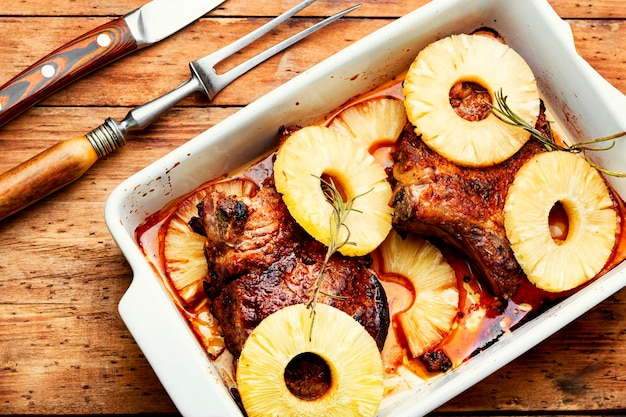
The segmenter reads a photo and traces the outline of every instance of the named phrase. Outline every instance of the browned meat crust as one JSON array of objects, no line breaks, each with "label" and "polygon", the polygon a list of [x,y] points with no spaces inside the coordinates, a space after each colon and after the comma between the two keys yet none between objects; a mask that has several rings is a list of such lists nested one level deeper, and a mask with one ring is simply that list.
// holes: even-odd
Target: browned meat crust
[{"label": "browned meat crust", "polygon": [[[199,206],[199,214],[207,236],[205,251],[212,280],[205,283],[205,289],[210,299],[212,312],[222,327],[227,348],[238,358],[245,341],[254,328],[267,316],[284,307],[298,303],[306,303],[325,256],[327,248],[311,238],[292,218],[272,184],[267,184],[252,198],[241,199],[226,196],[219,192],[211,193]],[[352,316],[365,327],[381,349],[387,334],[389,323],[388,305],[384,291],[375,273],[370,267],[371,261],[369,257],[345,257],[335,253],[329,263],[322,292],[345,298],[320,297],[319,301],[339,308]]]},{"label": "browned meat crust", "polygon": [[419,358],[424,364],[429,372],[445,372],[451,368],[452,368],[452,362],[446,354],[442,349],[435,349],[425,353]]},{"label": "browned meat crust", "polygon": [[[414,132],[414,127],[406,125],[398,149],[394,156],[393,174],[395,185],[392,203],[395,210],[393,224],[398,231],[410,232],[441,239],[465,252],[482,274],[494,295],[508,300],[515,292],[524,275],[514,256],[504,230],[503,209],[507,193],[516,173],[527,160],[537,153],[545,150],[541,143],[531,138],[518,153],[508,160],[498,165],[486,168],[471,168],[458,166],[428,148]],[[548,126],[542,114],[536,127],[544,129]]]}]

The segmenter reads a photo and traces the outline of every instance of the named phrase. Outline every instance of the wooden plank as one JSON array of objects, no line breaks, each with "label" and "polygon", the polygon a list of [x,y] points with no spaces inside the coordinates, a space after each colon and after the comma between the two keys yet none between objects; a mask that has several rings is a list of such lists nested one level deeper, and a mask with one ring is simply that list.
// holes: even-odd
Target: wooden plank
[{"label": "wooden plank", "polygon": [[[98,106],[133,106],[141,104],[174,88],[190,77],[188,62],[202,57],[234,41],[243,34],[248,33],[264,23],[269,19],[204,19],[176,36],[154,46],[138,52],[104,68],[61,91],[42,103],[46,105]],[[214,101],[214,105],[240,105],[254,100],[336,52],[386,24],[389,20],[379,19],[353,21],[345,20],[334,23],[331,30],[323,30],[310,36],[291,48],[256,68],[236,83],[244,87],[237,90],[231,87],[220,93]],[[0,31],[14,34],[10,43],[0,45],[0,60],[8,64],[0,67],[0,79],[7,80],[63,42],[49,39],[42,44],[30,43],[27,39],[32,36],[32,21],[37,26],[45,25],[52,39],[69,39],[88,27],[105,22],[100,18],[15,18],[0,22]],[[276,30],[217,67],[219,74],[268,47],[320,20],[304,18]],[[206,105],[206,99],[199,95],[183,103],[194,105]],[[94,85],[106,86],[105,91],[94,91]],[[323,43],[324,48],[315,48]]]},{"label": "wooden plank", "polygon": [[626,390],[626,365],[622,360],[626,355],[626,290],[622,290],[538,346],[443,406],[439,411],[478,412],[495,409],[503,412],[536,410],[540,412],[561,412],[580,411],[587,413],[602,410],[625,411],[624,394]]},{"label": "wooden plank", "polygon": [[[123,15],[145,4],[147,0],[93,0],[79,4],[72,4],[72,8],[67,8],[68,0],[52,3],[42,0],[23,0],[19,2],[9,2],[0,6],[0,15],[16,16],[23,15],[50,16],[100,16]],[[356,4],[361,4],[360,8],[352,13],[351,16],[360,17],[376,17],[401,16],[428,2],[428,0],[399,1],[395,0],[370,0],[358,1],[342,0],[338,1],[330,0],[319,0],[298,14],[306,16],[321,16],[333,14]],[[298,4],[297,0],[265,2],[262,8],[251,2],[240,2],[231,0],[225,2],[209,14],[217,16],[275,16]]]},{"label": "wooden plank", "polygon": [[626,17],[626,2],[619,0],[605,0],[600,2],[592,0],[577,1],[565,0],[549,0],[549,2],[558,14],[563,18],[590,19],[620,19]]},{"label": "wooden plank", "polygon": [[[196,136],[216,123],[235,113],[239,107],[217,107],[205,108],[192,107],[184,109],[176,108],[162,117],[146,130],[131,133],[126,146],[96,163],[87,175],[103,181],[109,179],[116,182],[107,184],[107,192],[112,191],[113,186],[140,169]],[[4,172],[14,166],[28,159],[59,141],[83,135],[100,124],[109,116],[121,120],[130,109],[121,107],[113,108],[90,107],[86,108],[46,108],[40,107],[33,109],[28,115],[17,119],[0,129],[0,147],[3,151],[0,161],[0,171]],[[99,191],[92,195],[87,187],[83,192],[94,201],[103,201],[108,196]]]},{"label": "wooden plank", "polygon": [[[107,230],[103,216],[104,204],[109,193],[121,180],[182,143],[183,132],[177,127],[180,115],[176,110],[163,121],[173,128],[166,134],[163,129],[158,139],[148,134],[128,144],[127,148],[101,161],[79,181],[8,221],[0,222],[0,255],[1,291],[0,314],[0,414],[81,414],[152,413],[175,412],[174,407],[117,313],[117,304],[130,283],[132,272]],[[0,130],[2,135],[15,137],[0,144],[4,151],[10,150],[14,140],[29,140],[34,148],[45,145],[40,137],[57,126],[38,124],[30,130],[28,124],[17,121]],[[232,113],[234,109],[224,109],[219,116],[206,117],[206,109],[195,109],[194,115],[185,121],[185,132],[193,136],[206,128],[202,121],[210,125]],[[112,109],[92,109],[69,110],[61,109],[57,119],[75,120],[75,130],[86,129],[87,114],[99,110],[102,116]],[[12,152],[3,152],[2,163],[16,163],[23,157]],[[36,117],[47,118],[53,111],[35,111]],[[23,262],[5,262],[16,257],[27,260]]]},{"label": "wooden plank", "polygon": [[[42,102],[45,106],[136,106],[152,99],[176,87],[190,76],[187,63],[232,42],[242,33],[249,33],[267,19],[229,19],[204,19],[194,26],[185,30],[175,37],[123,59],[90,75]],[[211,104],[222,106],[236,106],[245,104],[263,95],[319,62],[388,23],[386,19],[346,20],[338,22],[329,30],[318,32],[292,48],[256,68],[219,94]],[[621,68],[626,61],[626,22],[617,20],[604,21],[570,20],[575,42],[581,55],[602,75],[622,91],[626,91],[626,83]],[[0,79],[7,80],[52,48],[55,42],[50,40],[41,44],[31,44],[26,41],[33,29],[22,18],[0,21],[0,31],[17,35],[10,42],[0,45],[0,60],[8,64],[0,67]],[[273,32],[261,41],[257,42],[217,68],[221,72],[254,55],[267,47],[313,23],[314,20],[304,18],[280,30]],[[105,21],[100,19],[45,18],[47,29],[55,36],[67,31],[78,34],[84,27]],[[199,94],[184,101],[181,105],[208,105],[207,100]],[[94,85],[106,86],[103,91],[94,91]],[[37,26],[45,24],[39,19],[35,19]],[[322,43],[325,48],[315,48]]]},{"label": "wooden plank", "polygon": [[626,76],[623,69],[626,63],[626,20],[574,20],[569,22],[572,28],[575,44],[579,53],[590,65],[619,90],[626,94]]},{"label": "wooden plank", "polygon": [[[23,302],[14,305],[0,304],[0,314],[3,319],[0,323],[0,356],[2,360],[0,371],[0,414],[22,413],[37,414],[98,414],[175,412],[174,407],[140,351],[132,339],[108,300],[97,307],[87,301],[92,297],[87,292],[95,286],[76,281],[74,293],[80,299],[74,304],[61,303]],[[112,288],[118,287],[113,283],[100,282]],[[20,332],[14,331],[18,325]],[[141,398],[150,400],[136,401]]]},{"label": "wooden plank", "polygon": [[[74,2],[70,0],[63,0],[52,2],[45,0],[22,0],[18,1],[7,1],[0,5],[0,16],[116,16],[123,15],[145,4],[147,0],[93,0],[81,2]],[[319,0],[299,14],[307,16],[321,16],[331,14],[357,4],[363,5],[351,15],[355,17],[397,17],[406,14],[427,3],[429,0],[361,0],[357,1],[343,0]],[[626,17],[626,3],[621,0],[604,0],[600,2],[591,0],[573,2],[569,0],[548,0],[559,15],[566,18],[612,19]],[[276,16],[296,4],[297,0],[272,2],[265,2],[261,8],[253,2],[247,2],[228,0],[210,14],[217,16]]]}]

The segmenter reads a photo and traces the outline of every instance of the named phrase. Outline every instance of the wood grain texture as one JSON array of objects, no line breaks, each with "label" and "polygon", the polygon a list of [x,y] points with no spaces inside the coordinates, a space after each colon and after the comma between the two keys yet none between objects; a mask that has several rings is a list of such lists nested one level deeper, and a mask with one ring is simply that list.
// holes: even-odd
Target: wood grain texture
[{"label": "wood grain texture", "polygon": [[[117,18],[98,27],[61,46],[24,70],[0,88],[0,126],[7,122],[43,99],[85,75],[137,49],[138,45],[124,19]],[[103,44],[100,40],[103,36],[110,44]],[[51,73],[46,73],[46,68],[48,72],[53,69]]]},{"label": "wood grain texture", "polygon": [[[133,135],[126,147],[98,161],[79,181],[0,223],[0,414],[176,414],[176,410],[118,315],[117,304],[130,283],[132,271],[106,228],[102,212],[108,195],[122,180],[306,69],[427,1],[363,0],[363,6],[352,16],[318,33],[291,50],[268,61],[224,90],[211,104],[199,96],[190,97],[146,130]],[[64,89],[0,129],[0,168],[3,172],[61,140],[81,136],[109,117],[121,119],[132,108],[173,88],[188,78],[187,62],[207,54],[255,28],[294,3],[286,0],[265,2],[261,8],[254,2],[228,0],[218,9],[174,37],[122,59]],[[435,415],[596,415],[625,413],[626,395],[626,290],[622,290],[535,348],[435,411]],[[8,79],[65,42],[143,4],[145,0],[104,0],[74,1],[25,0],[0,2],[0,83]],[[558,13],[570,23],[578,51],[597,71],[626,94],[626,3],[622,0],[550,0]],[[219,68],[224,69],[329,14],[353,4],[349,1],[320,0],[293,23],[277,29]]]},{"label": "wood grain texture", "polygon": [[[146,0],[92,0],[88,2],[73,2],[65,0],[52,3],[47,0],[23,0],[11,2],[4,2],[0,7],[0,16],[100,16],[123,15],[145,4]],[[314,4],[298,15],[313,16],[327,15],[329,11],[341,10],[359,3],[364,5],[351,16],[360,17],[397,17],[410,12],[422,5],[426,4],[429,0],[367,0],[361,1],[339,0],[319,0]],[[626,3],[621,0],[584,0],[580,1],[564,0],[550,0],[551,4],[560,16],[567,18],[601,19],[614,18],[623,18],[626,13]],[[239,2],[227,1],[209,14],[213,16],[276,16],[295,3],[288,0],[262,2],[262,8],[256,2]],[[72,8],[68,9],[67,4],[71,4]]]},{"label": "wood grain texture", "polygon": [[0,221],[77,180],[99,159],[93,145],[85,135],[80,137],[61,141],[24,162],[5,172],[0,175],[0,187],[3,191],[0,197]]}]

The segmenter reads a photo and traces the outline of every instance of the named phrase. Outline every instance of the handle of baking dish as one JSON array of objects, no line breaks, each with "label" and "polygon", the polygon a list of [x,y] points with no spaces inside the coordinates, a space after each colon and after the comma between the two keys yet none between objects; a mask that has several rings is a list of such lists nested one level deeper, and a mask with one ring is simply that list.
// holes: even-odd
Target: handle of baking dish
[{"label": "handle of baking dish", "polygon": [[131,262],[133,273],[133,279],[128,289],[120,301],[118,307],[120,315],[140,348],[171,398],[182,415],[196,415],[200,413],[206,416],[242,416],[241,412],[228,392],[225,386],[221,384],[218,372],[212,369],[207,356],[189,329],[186,321],[181,315],[164,288],[147,265],[139,262]]},{"label": "handle of baking dish", "polygon": [[560,25],[556,30],[557,36],[561,38],[562,45],[570,47],[574,55],[580,60],[581,66],[589,75],[596,89],[602,92],[604,96],[608,98],[611,104],[617,111],[617,115],[622,115],[621,119],[626,123],[623,115],[626,114],[626,94],[623,93],[608,81],[581,56],[576,47],[573,31],[569,23],[559,17],[558,21]]}]

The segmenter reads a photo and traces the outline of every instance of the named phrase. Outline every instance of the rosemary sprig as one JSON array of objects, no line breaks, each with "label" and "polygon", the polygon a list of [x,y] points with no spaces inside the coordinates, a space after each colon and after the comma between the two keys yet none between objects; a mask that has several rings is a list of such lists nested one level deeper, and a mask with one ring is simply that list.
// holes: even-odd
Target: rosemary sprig
[{"label": "rosemary sprig", "polygon": [[[558,150],[574,153],[582,153],[587,161],[595,168],[608,175],[619,177],[626,177],[626,173],[609,170],[599,166],[591,160],[586,151],[605,151],[614,147],[615,143],[615,139],[626,136],[626,131],[603,137],[570,145],[564,142],[563,145],[557,144],[551,130],[545,134],[529,124],[515,113],[506,102],[507,98],[500,89],[499,91],[495,92],[496,105],[491,105],[491,110],[494,115],[504,123],[521,128],[527,132],[542,143],[548,151]],[[611,142],[608,145],[600,147],[594,145],[607,142]]]},{"label": "rosemary sprig", "polygon": [[[329,219],[330,233],[330,239],[322,266],[310,291],[312,293],[309,300],[306,305],[311,311],[311,322],[309,334],[309,340],[312,336],[313,326],[316,314],[315,308],[321,294],[332,298],[341,300],[347,298],[342,296],[327,293],[322,290],[323,285],[326,279],[325,274],[331,257],[345,245],[354,245],[355,243],[350,241],[350,231],[346,224],[346,221],[350,212],[362,212],[354,208],[354,203],[356,199],[368,193],[369,191],[351,198],[345,201],[331,178],[327,181],[324,178],[316,177],[321,181],[325,196],[330,203],[333,210],[332,214]],[[345,229],[347,233],[345,239],[340,240],[341,229]]]}]

